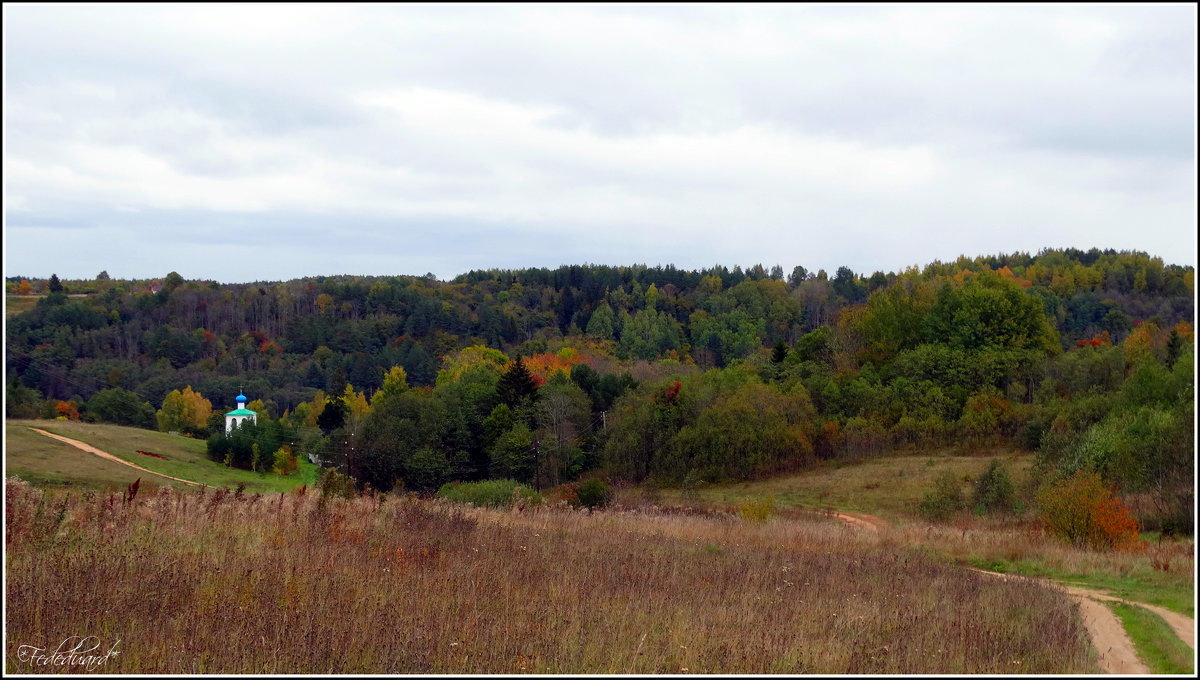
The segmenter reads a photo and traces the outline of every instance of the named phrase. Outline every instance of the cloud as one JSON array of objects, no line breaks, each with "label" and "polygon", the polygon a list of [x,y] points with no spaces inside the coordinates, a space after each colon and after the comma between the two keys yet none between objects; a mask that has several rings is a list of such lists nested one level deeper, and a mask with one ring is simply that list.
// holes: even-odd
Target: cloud
[{"label": "cloud", "polygon": [[[1056,246],[1137,248],[1193,265],[1195,208],[1195,6],[1122,7],[610,6],[221,6],[6,6],[5,179],[6,262],[70,276],[144,265],[143,277],[172,269],[225,280],[332,273],[435,273],[442,277],[489,266],[552,266],[565,262],[804,265],[812,269],[886,270],[958,256]],[[39,245],[50,230],[71,230],[78,245],[50,253]],[[256,247],[289,253],[268,263],[243,246],[250,234]]]}]

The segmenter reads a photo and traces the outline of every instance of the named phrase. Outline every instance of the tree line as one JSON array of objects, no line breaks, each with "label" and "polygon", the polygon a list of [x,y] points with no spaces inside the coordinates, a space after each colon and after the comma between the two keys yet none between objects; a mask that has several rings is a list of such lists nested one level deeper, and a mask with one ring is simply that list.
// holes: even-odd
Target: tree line
[{"label": "tree line", "polygon": [[[802,467],[821,459],[875,455],[894,448],[1003,441],[1038,451],[1045,466],[1065,472],[1088,466],[1133,492],[1152,494],[1163,516],[1178,516],[1184,480],[1191,480],[1191,386],[1193,271],[1141,253],[1069,249],[972,258],[864,277],[842,266],[833,276],[796,267],[707,268],[571,266],[549,269],[473,271],[447,283],[428,277],[316,277],[279,283],[217,284],[169,275],[160,281],[58,281],[33,308],[8,319],[8,417],[77,417],[214,437],[214,457],[224,462],[222,406],[189,418],[172,416],[199,393],[228,406],[239,390],[258,398],[263,441],[257,454],[240,453],[228,462],[264,470],[282,444],[340,468],[373,488],[431,490],[447,480],[507,477],[539,485],[555,485],[595,471],[636,481],[652,478],[674,483],[748,478]],[[10,293],[38,293],[42,282],[10,279]]]}]

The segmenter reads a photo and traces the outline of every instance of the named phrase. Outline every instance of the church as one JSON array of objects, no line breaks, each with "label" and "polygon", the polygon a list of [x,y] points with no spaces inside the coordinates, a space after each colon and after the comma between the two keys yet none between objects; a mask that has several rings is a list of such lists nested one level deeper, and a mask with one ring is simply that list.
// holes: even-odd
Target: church
[{"label": "church", "polygon": [[246,396],[240,392],[236,398],[237,408],[225,414],[226,422],[226,433],[228,434],[238,424],[247,420],[256,422],[256,412],[246,408]]}]

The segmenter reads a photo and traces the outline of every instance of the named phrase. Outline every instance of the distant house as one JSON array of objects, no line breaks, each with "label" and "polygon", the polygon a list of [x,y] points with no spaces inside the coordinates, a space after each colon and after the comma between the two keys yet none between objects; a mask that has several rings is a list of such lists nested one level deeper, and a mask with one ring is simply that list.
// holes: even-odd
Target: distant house
[{"label": "distant house", "polygon": [[226,430],[227,434],[232,431],[233,427],[248,420],[256,423],[256,412],[245,408],[247,397],[240,393],[236,398],[237,404],[237,408],[225,414],[226,422]]}]

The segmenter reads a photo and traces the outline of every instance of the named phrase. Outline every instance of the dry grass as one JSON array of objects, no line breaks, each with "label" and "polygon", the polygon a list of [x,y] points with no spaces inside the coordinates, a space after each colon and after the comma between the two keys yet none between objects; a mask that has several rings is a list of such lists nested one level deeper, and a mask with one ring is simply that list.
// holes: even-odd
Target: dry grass
[{"label": "dry grass", "polygon": [[1119,596],[1164,607],[1194,617],[1195,567],[1193,541],[1142,542],[1137,550],[1118,550],[1100,551],[1074,546],[1044,532],[1034,519],[1002,519],[959,516],[952,525],[933,525],[925,523],[898,524],[885,533],[885,540],[892,545],[918,546],[933,556],[995,570],[1043,576],[1109,590]]},{"label": "dry grass", "polygon": [[35,308],[38,301],[45,296],[41,295],[5,295],[5,318],[9,318]]},{"label": "dry grass", "polygon": [[972,486],[967,480],[977,477],[994,460],[999,460],[1018,481],[1026,479],[1033,462],[1033,454],[989,450],[971,456],[951,455],[947,450],[918,455],[901,455],[873,458],[850,462],[826,462],[812,469],[789,475],[748,482],[711,485],[699,488],[690,500],[680,489],[664,489],[660,491],[663,500],[669,502],[698,502],[721,505],[736,505],[746,500],[773,496],[777,507],[828,507],[869,513],[889,518],[915,517],[917,504],[925,493],[933,488],[936,478],[945,471],[951,471],[961,482],[961,490],[969,499]]},{"label": "dry grass", "polygon": [[159,490],[126,506],[119,495],[53,496],[19,482],[6,484],[8,563],[6,671],[29,672],[14,653],[18,645],[54,645],[69,635],[96,635],[106,644],[119,637],[122,651],[103,672],[138,673],[1083,673],[1095,670],[1078,613],[1064,595],[1025,583],[989,580],[833,523],[777,518],[754,524],[727,517],[548,510],[517,514],[399,498],[320,501],[314,494],[258,496]]}]

